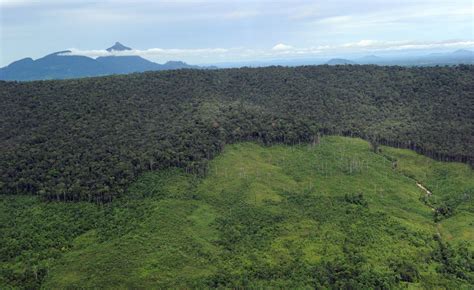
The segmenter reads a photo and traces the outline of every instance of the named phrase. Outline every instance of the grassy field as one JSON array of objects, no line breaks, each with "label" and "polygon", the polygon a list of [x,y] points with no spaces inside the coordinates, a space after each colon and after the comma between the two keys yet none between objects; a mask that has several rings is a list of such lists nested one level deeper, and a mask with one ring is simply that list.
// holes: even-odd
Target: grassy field
[{"label": "grassy field", "polygon": [[[0,288],[25,285],[48,288],[82,287],[115,288],[182,287],[318,287],[391,288],[395,287],[468,289],[474,287],[474,257],[473,209],[474,171],[464,164],[437,162],[407,150],[383,147],[380,155],[371,152],[368,143],[359,139],[339,137],[324,137],[319,145],[281,146],[263,147],[253,143],[243,143],[226,146],[225,151],[209,163],[209,175],[202,178],[173,169],[145,174],[129,187],[126,195],[110,204],[101,206],[85,203],[43,203],[32,197],[16,197],[0,196],[1,263]],[[424,184],[434,194],[429,197],[415,183]]]},{"label": "grassy field", "polygon": [[448,163],[436,161],[415,153],[413,151],[397,149],[386,147],[383,152],[389,156],[397,159],[397,171],[414,179],[434,193],[428,198],[424,202],[436,209],[447,208],[451,209],[445,216],[439,215],[440,232],[447,241],[468,241],[471,249],[474,251],[474,172],[468,165],[457,163]]}]

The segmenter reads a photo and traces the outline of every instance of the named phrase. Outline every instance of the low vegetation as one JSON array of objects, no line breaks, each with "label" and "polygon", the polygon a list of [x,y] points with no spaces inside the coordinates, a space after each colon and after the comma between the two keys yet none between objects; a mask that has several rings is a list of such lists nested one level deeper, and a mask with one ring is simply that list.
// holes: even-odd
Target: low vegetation
[{"label": "low vegetation", "polygon": [[[374,153],[368,142],[356,138],[321,137],[316,144],[263,146],[252,142],[227,145],[222,153],[211,161],[204,177],[175,168],[144,173],[121,196],[106,204],[83,202],[46,202],[31,196],[0,196],[0,288],[20,286],[54,288],[79,287],[109,288],[262,287],[301,288],[305,287],[364,288],[473,288],[474,282],[473,201],[474,173],[466,164],[438,162],[410,151],[382,146]],[[452,209],[449,215],[438,218],[438,209],[446,205]],[[429,197],[415,182],[421,183],[433,193]]]}]

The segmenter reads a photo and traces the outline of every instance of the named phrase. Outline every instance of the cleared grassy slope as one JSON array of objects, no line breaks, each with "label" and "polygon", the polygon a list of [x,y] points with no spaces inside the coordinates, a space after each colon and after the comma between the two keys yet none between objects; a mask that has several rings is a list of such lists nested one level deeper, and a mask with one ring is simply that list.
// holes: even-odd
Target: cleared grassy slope
[{"label": "cleared grassy slope", "polygon": [[425,199],[425,203],[437,209],[444,206],[453,209],[449,216],[440,216],[440,229],[441,233],[446,240],[459,242],[468,241],[471,249],[474,249],[474,171],[467,165],[459,163],[448,163],[436,161],[408,150],[396,149],[384,146],[383,153],[393,158],[397,158],[397,171],[418,181],[434,193],[431,196]]},{"label": "cleared grassy slope", "polygon": [[[461,164],[437,162],[409,151],[383,147],[382,155],[372,153],[367,142],[357,139],[338,137],[324,137],[318,146],[279,146],[265,147],[252,143],[228,145],[223,153],[210,162],[209,174],[203,179],[175,170],[146,173],[130,187],[126,196],[102,208],[84,204],[81,213],[94,212],[95,217],[75,239],[58,242],[58,247],[66,245],[61,254],[49,259],[48,270],[43,286],[47,288],[60,288],[73,286],[108,288],[220,286],[340,287],[349,286],[361,288],[398,286],[464,288],[472,287],[473,273],[460,262],[449,273],[440,258],[440,243],[433,238],[440,227],[444,246],[447,240],[455,252],[463,242],[472,248],[472,200],[466,199],[457,205],[453,215],[441,220],[438,227],[434,221],[432,207],[452,196],[473,192],[473,170]],[[425,193],[416,186],[415,179],[434,191],[430,201],[424,199]],[[21,269],[25,263],[12,259],[3,264],[5,268]],[[2,196],[2,206],[8,209],[15,201]],[[433,185],[441,171],[446,177],[438,188]],[[32,207],[47,207],[51,204],[37,203],[21,210],[30,212]],[[57,222],[50,225],[50,233],[54,233]],[[398,159],[395,169],[389,158]],[[71,204],[57,204],[66,208],[75,206]]]}]

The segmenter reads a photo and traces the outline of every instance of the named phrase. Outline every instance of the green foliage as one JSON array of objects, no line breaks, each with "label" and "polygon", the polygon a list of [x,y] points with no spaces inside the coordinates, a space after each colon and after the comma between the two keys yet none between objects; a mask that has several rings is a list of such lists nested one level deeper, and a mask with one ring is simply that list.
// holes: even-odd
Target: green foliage
[{"label": "green foliage", "polygon": [[454,214],[454,210],[451,206],[444,204],[442,204],[435,209],[434,218],[437,222],[445,218],[447,218],[453,215]]},{"label": "green foliage", "polygon": [[[0,189],[2,194],[33,194],[51,200],[107,202],[124,192],[125,188],[144,172],[173,167],[183,168],[187,173],[206,174],[207,162],[220,152],[225,144],[253,140],[265,144],[318,144],[319,136],[331,134],[363,137],[371,141],[375,153],[381,145],[409,148],[440,160],[472,162],[474,149],[472,113],[474,109],[472,100],[474,76],[474,66],[409,68],[369,66],[305,66],[293,68],[275,67],[220,70],[181,70],[61,81],[13,82],[0,82]],[[349,174],[355,173],[349,168]]]},{"label": "green foliage", "polygon": [[432,207],[435,221],[441,222],[439,229],[443,237],[450,241],[470,241],[469,246],[474,251],[474,171],[467,165],[456,163],[447,163],[436,161],[408,150],[396,149],[384,146],[383,151],[386,155],[397,159],[397,164],[396,171],[417,181],[423,184],[433,194],[429,195],[423,193],[422,199],[428,206]]},{"label": "green foliage", "polygon": [[434,251],[432,255],[434,260],[440,263],[440,266],[438,268],[438,272],[443,273],[451,277],[465,280],[474,285],[474,252],[469,250],[466,243],[461,243],[456,246],[452,246],[451,244],[443,242],[439,236],[434,237],[438,243],[438,248]]},{"label": "green foliage", "polygon": [[401,261],[397,261],[391,264],[391,268],[395,271],[397,280],[405,282],[409,282],[411,283],[416,282],[420,279],[420,274],[415,264],[411,262]]},{"label": "green foliage", "polygon": [[345,201],[349,203],[350,203],[367,207],[368,205],[368,203],[364,198],[362,193],[357,193],[359,194],[346,194],[345,197]]},{"label": "green foliage", "polygon": [[98,207],[87,202],[68,204],[53,202],[39,202],[37,197],[30,197],[0,196],[0,288],[11,286],[26,288],[38,288],[47,274],[52,262],[59,258],[73,246],[74,239],[96,227],[101,218],[100,212]]},{"label": "green foliage", "polygon": [[[473,288],[473,251],[468,238],[461,237],[452,241],[443,231],[469,232],[470,226],[464,220],[466,211],[457,210],[444,221],[441,239],[436,233],[438,229],[432,218],[432,210],[419,199],[422,194],[414,181],[399,172],[410,159],[427,158],[417,155],[398,158],[402,168],[393,169],[390,161],[371,151],[368,143],[359,139],[336,137],[323,137],[317,146],[304,145],[263,147],[255,143],[240,143],[226,146],[223,152],[210,162],[206,177],[188,173],[178,168],[143,174],[118,198],[107,204],[98,206],[91,203],[44,202],[35,197],[1,196],[1,234],[0,288],[16,287],[51,288],[205,288],[211,287],[377,289],[405,288]],[[461,164],[451,164],[427,160],[424,164],[410,165],[414,172],[430,171],[434,163],[449,175],[460,172]],[[382,152],[401,155],[407,151],[383,147]],[[357,173],[349,172],[354,160],[359,164]],[[472,181],[457,178],[456,182],[467,184]]]}]

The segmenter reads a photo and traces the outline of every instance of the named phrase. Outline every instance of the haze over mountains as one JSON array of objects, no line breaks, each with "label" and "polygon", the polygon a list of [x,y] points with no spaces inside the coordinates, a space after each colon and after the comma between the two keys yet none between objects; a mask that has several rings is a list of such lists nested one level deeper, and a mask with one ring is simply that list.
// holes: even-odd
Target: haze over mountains
[{"label": "haze over mountains", "polygon": [[432,53],[425,55],[421,56],[401,57],[382,57],[373,55],[369,55],[355,60],[354,61],[359,64],[369,64],[392,65],[420,66],[446,65],[469,64],[474,64],[474,51],[464,49],[460,49],[453,52],[443,53]]},{"label": "haze over mountains", "polygon": [[[125,74],[137,72],[165,70],[187,68],[201,68],[179,61],[169,61],[163,64],[152,62],[139,56],[132,55],[116,56],[107,56],[99,57],[95,59],[87,56],[69,55],[72,51],[66,50],[50,54],[36,60],[29,58],[25,58],[12,63],[9,65],[0,69],[0,80],[7,80],[29,81],[34,80],[61,79],[99,76],[117,74]],[[132,50],[127,47],[117,41],[113,46],[107,49],[108,52]]]},{"label": "haze over mountains", "polygon": [[256,67],[261,67],[273,65],[293,66],[306,65],[358,65],[388,65],[411,66],[426,66],[447,65],[470,64],[474,64],[474,54],[473,50],[461,49],[452,52],[436,53],[431,53],[424,55],[399,55],[395,54],[379,55],[370,54],[365,56],[344,57],[324,58],[313,58],[291,59],[249,62],[227,63],[216,64],[216,66],[223,67],[239,67],[243,66]]},{"label": "haze over mountains", "polygon": [[369,55],[352,59],[338,57],[330,59],[325,58],[264,60],[260,61],[238,62],[221,63],[210,66],[203,66],[191,65],[181,61],[169,61],[163,64],[155,63],[137,55],[113,55],[114,52],[122,52],[131,51],[133,49],[117,42],[105,50],[112,54],[95,58],[79,55],[73,55],[71,50],[55,52],[38,59],[26,58],[16,61],[7,66],[0,69],[0,80],[19,81],[24,81],[89,77],[150,71],[154,71],[191,68],[200,69],[242,67],[246,66],[253,67],[262,67],[274,65],[290,66],[307,65],[356,65],[360,64],[381,65],[422,66],[474,64],[474,51],[462,49],[447,53],[435,53],[419,56],[408,56],[392,55],[386,56]]}]

